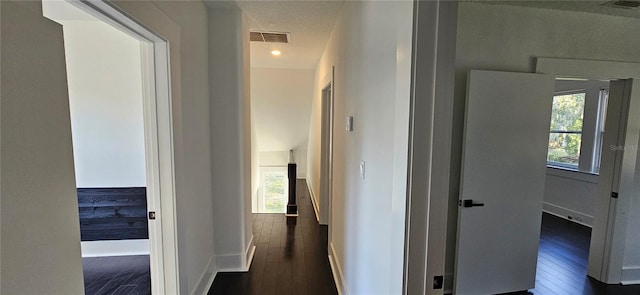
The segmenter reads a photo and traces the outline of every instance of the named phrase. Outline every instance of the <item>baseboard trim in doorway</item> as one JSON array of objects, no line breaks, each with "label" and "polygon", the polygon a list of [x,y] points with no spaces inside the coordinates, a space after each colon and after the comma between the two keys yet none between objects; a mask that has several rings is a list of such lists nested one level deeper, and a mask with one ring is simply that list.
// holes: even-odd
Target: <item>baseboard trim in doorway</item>
[{"label": "baseboard trim in doorway", "polygon": [[82,257],[93,257],[116,256],[145,255],[150,255],[150,247],[148,239],[136,239],[134,240],[116,240],[94,241],[81,241]]},{"label": "baseboard trim in doorway", "polygon": [[543,212],[545,212],[558,217],[577,223],[591,228],[593,224],[593,216],[588,215],[583,213],[560,206],[546,202],[543,202]]},{"label": "baseboard trim in doorway", "polygon": [[344,278],[343,273],[341,268],[332,243],[329,243],[329,260],[335,284],[339,295],[348,295],[350,294]]},{"label": "baseboard trim in doorway", "polygon": [[252,235],[247,247],[243,253],[236,254],[230,255],[217,255],[215,259],[218,270],[218,272],[248,272],[255,254],[256,247],[253,242],[254,237]]},{"label": "baseboard trim in doorway", "polygon": [[215,267],[216,266],[215,259],[215,255],[212,255],[210,258],[208,263],[203,273],[196,284],[196,288],[191,292],[191,295],[195,295],[199,294],[206,295],[211,287],[214,281],[217,274]]},{"label": "baseboard trim in doorway", "polygon": [[629,285],[640,284],[640,266],[635,265],[635,266],[622,266],[621,283],[623,285]]}]

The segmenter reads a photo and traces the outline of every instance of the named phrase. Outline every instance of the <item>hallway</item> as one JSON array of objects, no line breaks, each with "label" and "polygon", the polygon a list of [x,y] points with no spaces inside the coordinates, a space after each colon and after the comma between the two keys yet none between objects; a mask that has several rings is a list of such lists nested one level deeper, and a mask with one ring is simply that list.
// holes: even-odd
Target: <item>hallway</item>
[{"label": "hallway", "polygon": [[305,294],[314,295],[337,294],[327,255],[327,226],[321,226],[317,222],[305,180],[297,180],[297,194],[299,217],[287,220],[284,214],[253,214],[253,231],[256,250],[249,273],[218,273],[208,295],[243,294],[268,294]]}]

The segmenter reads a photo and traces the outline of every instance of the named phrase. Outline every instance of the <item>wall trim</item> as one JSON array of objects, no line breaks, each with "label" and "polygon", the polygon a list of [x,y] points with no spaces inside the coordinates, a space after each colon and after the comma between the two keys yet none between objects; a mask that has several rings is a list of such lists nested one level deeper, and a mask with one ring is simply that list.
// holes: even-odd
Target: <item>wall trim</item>
[{"label": "wall trim", "polygon": [[249,243],[244,253],[233,254],[229,255],[216,255],[215,259],[218,272],[247,272],[251,265],[253,258],[255,254],[256,246],[253,245],[253,235],[252,235]]},{"label": "wall trim", "polygon": [[599,175],[581,171],[574,171],[568,170],[547,166],[546,175],[552,175],[558,177],[570,179],[584,182],[598,184]]},{"label": "wall trim", "polygon": [[343,274],[340,264],[334,249],[333,243],[329,242],[329,254],[328,256],[335,284],[339,295],[349,295],[350,293],[345,280]]},{"label": "wall trim", "polygon": [[634,265],[632,266],[623,266],[622,271],[621,280],[620,284],[625,285],[640,284],[640,265]]},{"label": "wall trim", "polygon": [[560,58],[538,57],[536,64],[536,72],[544,74],[553,74],[559,76],[575,77],[577,76],[589,78],[611,78],[615,79],[626,78],[640,78],[640,63],[630,62],[605,61],[593,60],[584,60]]},{"label": "wall trim", "polygon": [[136,239],[132,240],[116,240],[94,241],[81,241],[82,257],[94,257],[115,256],[150,255],[150,243],[148,239]]},{"label": "wall trim", "polygon": [[316,220],[319,222],[320,222],[317,201],[314,194],[310,184],[309,182],[308,186],[308,190],[310,197],[312,201],[313,208],[315,213]]},{"label": "wall trim", "polygon": [[[543,202],[543,212],[565,219],[569,221],[577,223],[591,228],[593,224],[593,216],[586,214],[573,210],[547,202]],[[568,216],[572,216],[572,219],[569,219]]]},{"label": "wall trim", "polygon": [[212,255],[209,260],[209,261],[202,274],[195,285],[196,287],[191,293],[191,295],[198,294],[206,295],[211,287],[215,278],[217,275],[217,271],[215,267],[216,263],[215,262],[215,255]]}]

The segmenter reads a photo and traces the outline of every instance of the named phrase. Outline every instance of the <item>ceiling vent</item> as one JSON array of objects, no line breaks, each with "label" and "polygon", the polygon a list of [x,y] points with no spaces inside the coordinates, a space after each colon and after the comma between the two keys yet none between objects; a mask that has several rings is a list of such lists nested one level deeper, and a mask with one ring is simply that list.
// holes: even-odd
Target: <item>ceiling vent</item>
[{"label": "ceiling vent", "polygon": [[279,43],[289,43],[290,41],[290,34],[288,33],[276,32],[263,32],[253,31],[251,32],[250,33],[250,41],[256,42]]},{"label": "ceiling vent", "polygon": [[636,0],[617,0],[613,1],[610,1],[602,4],[602,5],[612,7],[626,9],[632,9],[640,7],[640,1]]}]

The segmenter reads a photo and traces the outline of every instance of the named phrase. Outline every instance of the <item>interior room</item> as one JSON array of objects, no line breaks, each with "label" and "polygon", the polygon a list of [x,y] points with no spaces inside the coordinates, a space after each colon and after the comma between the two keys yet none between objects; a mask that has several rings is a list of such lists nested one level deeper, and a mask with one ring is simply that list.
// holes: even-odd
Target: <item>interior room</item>
[{"label": "interior room", "polygon": [[85,294],[146,294],[151,293],[149,228],[147,218],[147,181],[143,103],[142,47],[140,41],[121,29],[98,18],[68,2],[44,2],[43,15],[63,25],[74,162],[76,180]]},{"label": "interior room", "polygon": [[[580,294],[613,294],[617,292],[634,292],[602,283],[595,270],[594,252],[603,251],[593,244],[599,239],[591,235],[593,224],[599,222],[607,223],[607,217],[598,211],[603,198],[609,195],[601,186],[612,180],[599,175],[601,153],[617,148],[610,144],[602,144],[607,116],[613,117],[612,122],[621,116],[613,111],[607,111],[609,92],[609,82],[634,76],[614,77],[609,72],[598,75],[597,66],[587,67],[593,71],[581,73],[569,70],[562,73],[549,71],[543,60],[548,57],[573,60],[624,61],[632,63],[638,59],[631,48],[637,48],[640,40],[622,37],[626,28],[636,21],[629,16],[629,9],[608,7],[595,2],[586,4],[550,2],[540,3],[527,2],[483,3],[473,1],[459,3],[456,54],[456,78],[454,112],[453,167],[458,167],[464,159],[463,152],[455,150],[464,146],[463,135],[468,86],[467,77],[470,70],[485,70],[509,72],[551,74],[556,78],[552,101],[549,100],[551,123],[547,133],[548,145],[542,209],[542,228],[537,259],[535,288],[528,288],[533,294],[549,294],[566,292]],[[618,284],[631,285],[638,283],[634,271],[633,253],[637,247],[631,245],[636,229],[632,228],[634,217],[630,217],[625,247],[617,252],[623,251],[622,275],[618,272]],[[459,168],[454,168],[451,175],[452,181],[448,224],[459,224],[459,208],[457,195],[464,193],[464,176]],[[455,277],[455,254],[450,252],[447,265],[448,272]],[[560,124],[561,117],[569,114],[568,109],[575,109],[575,118]],[[461,238],[450,230],[448,236],[448,248]],[[560,106],[570,101],[576,104],[572,107]],[[616,95],[621,95],[621,91],[617,89]],[[607,133],[618,133],[617,129]],[[448,282],[454,284],[455,278]]]}]

